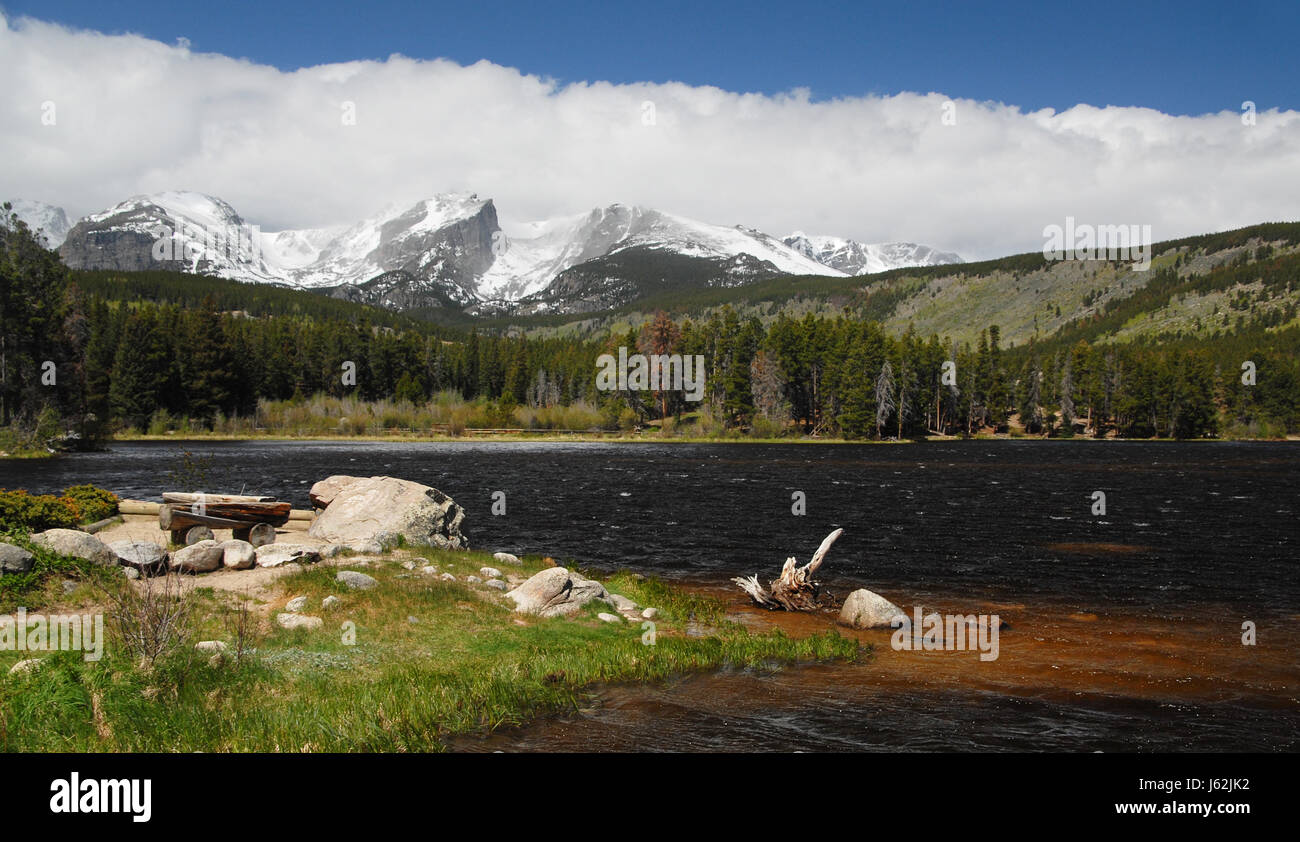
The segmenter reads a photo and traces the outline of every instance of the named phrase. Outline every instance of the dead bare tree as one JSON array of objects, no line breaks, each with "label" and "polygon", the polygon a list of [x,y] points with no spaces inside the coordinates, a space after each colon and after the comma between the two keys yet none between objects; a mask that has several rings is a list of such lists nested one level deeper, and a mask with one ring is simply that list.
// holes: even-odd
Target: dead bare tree
[{"label": "dead bare tree", "polygon": [[751,597],[755,604],[773,610],[804,611],[819,608],[820,587],[813,578],[834,543],[843,533],[844,529],[836,529],[824,539],[810,561],[802,567],[796,567],[797,561],[793,556],[785,561],[780,576],[770,582],[769,589],[764,589],[756,575],[747,578],[737,577],[732,580]]}]

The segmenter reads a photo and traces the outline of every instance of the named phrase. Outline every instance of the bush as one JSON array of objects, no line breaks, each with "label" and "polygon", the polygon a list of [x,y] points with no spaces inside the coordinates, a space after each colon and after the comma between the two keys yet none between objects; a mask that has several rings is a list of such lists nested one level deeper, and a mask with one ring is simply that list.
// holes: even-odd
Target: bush
[{"label": "bush", "polygon": [[38,531],[54,528],[75,528],[78,524],[101,520],[117,512],[118,498],[110,492],[87,485],[69,487],[60,498],[50,495],[32,495],[21,489],[10,491],[0,489],[0,530],[24,529]]},{"label": "bush", "polygon": [[69,487],[64,492],[63,499],[70,500],[79,508],[80,522],[85,523],[94,522],[105,519],[117,514],[119,498],[111,492],[87,484]]}]

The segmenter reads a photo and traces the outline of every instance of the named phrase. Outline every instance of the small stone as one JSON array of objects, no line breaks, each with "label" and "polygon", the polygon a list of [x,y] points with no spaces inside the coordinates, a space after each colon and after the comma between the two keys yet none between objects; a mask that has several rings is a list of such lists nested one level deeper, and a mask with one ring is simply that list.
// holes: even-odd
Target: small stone
[{"label": "small stone", "polygon": [[276,619],[278,624],[282,627],[289,630],[298,629],[304,629],[313,630],[323,627],[323,620],[319,617],[297,614],[282,613],[277,615]]},{"label": "small stone", "polygon": [[351,570],[347,571],[339,571],[336,575],[336,580],[344,584],[351,589],[355,589],[368,590],[373,588],[379,583],[374,578],[366,574]]},{"label": "small stone", "polygon": [[435,576],[439,574],[438,568],[430,565],[427,565],[419,569],[420,574],[426,576]]},{"label": "small stone", "polygon": [[499,569],[491,567],[481,567],[479,573],[484,579],[492,579],[499,578],[503,575]]},{"label": "small stone", "polygon": [[449,573],[443,573],[440,577],[441,580],[448,581],[456,581],[456,577]]},{"label": "small stone", "polygon": [[415,569],[415,563],[410,560],[404,560],[401,565],[405,569],[409,571]]},{"label": "small stone", "polygon": [[198,541],[174,552],[170,559],[170,566],[172,570],[187,573],[204,573],[214,571],[222,566],[224,558],[224,549],[214,540],[209,539]]},{"label": "small stone", "polygon": [[417,624],[420,622],[418,618],[412,615],[408,615],[407,620],[408,624]]},{"label": "small stone", "polygon": [[240,570],[254,567],[257,561],[256,548],[249,542],[237,539],[233,539],[221,543],[222,553],[222,563],[225,568]]},{"label": "small stone", "polygon": [[345,548],[342,544],[332,544],[323,547],[320,555],[324,558],[333,558],[341,555]]},{"label": "small stone", "polygon": [[465,580],[468,583],[472,584],[476,584],[481,583],[482,580],[478,577],[473,575],[468,575]]},{"label": "small stone", "polygon": [[286,611],[293,613],[299,613],[306,608],[308,600],[307,596],[298,596],[288,601],[285,607]]},{"label": "small stone", "polygon": [[485,583],[486,587],[492,588],[504,592],[509,589],[506,582],[500,579],[492,579]]},{"label": "small stone", "polygon": [[521,566],[522,562],[519,557],[511,553],[505,552],[497,552],[493,554],[493,558],[499,562],[515,566]]},{"label": "small stone", "polygon": [[78,583],[72,580],[63,580],[61,584],[64,595],[70,594],[77,589]]},{"label": "small stone", "polygon": [[17,675],[29,673],[40,668],[43,663],[41,659],[26,659],[15,663],[9,670],[9,675]]},{"label": "small stone", "polygon": [[603,612],[597,614],[597,618],[607,623],[618,623],[622,622],[621,618],[615,615]]},{"label": "small stone", "polygon": [[255,553],[257,567],[277,567],[289,562],[304,564],[314,563],[320,559],[320,553],[316,548],[304,545],[284,544],[273,543],[257,547]]},{"label": "small stone", "polygon": [[135,567],[123,567],[122,570],[125,577],[129,580],[138,580],[140,577],[140,573]]},{"label": "small stone", "polygon": [[201,652],[215,653],[219,654],[224,653],[227,649],[227,643],[217,640],[207,640],[196,643],[194,648]]},{"label": "small stone", "polygon": [[641,613],[641,617],[648,620],[653,619],[658,615],[658,609],[651,607],[646,607]]},{"label": "small stone", "polygon": [[336,595],[330,595],[324,598],[321,605],[322,609],[328,610],[332,609],[335,605],[339,604],[341,600]]},{"label": "small stone", "polygon": [[639,607],[634,601],[619,594],[609,593],[609,599],[618,610],[623,612],[632,611]]},{"label": "small stone", "polygon": [[356,553],[366,555],[378,555],[383,553],[383,547],[378,541],[360,541],[347,545]]}]

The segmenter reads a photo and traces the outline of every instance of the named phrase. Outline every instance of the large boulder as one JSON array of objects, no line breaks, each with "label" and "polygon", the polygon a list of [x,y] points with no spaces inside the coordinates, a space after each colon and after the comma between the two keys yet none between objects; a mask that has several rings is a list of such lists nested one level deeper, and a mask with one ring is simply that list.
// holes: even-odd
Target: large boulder
[{"label": "large boulder", "polygon": [[220,543],[211,539],[200,541],[175,551],[170,558],[169,565],[172,570],[184,573],[207,573],[218,569],[223,565],[224,549]]},{"label": "large boulder", "polygon": [[164,548],[151,542],[127,541],[117,541],[108,546],[117,555],[120,563],[125,566],[130,567],[142,572],[152,572],[160,570],[166,567],[168,554]]},{"label": "large boulder", "polygon": [[9,574],[18,574],[27,573],[34,564],[34,556],[23,548],[5,543],[0,543],[0,575]]},{"label": "large boulder", "polygon": [[323,480],[316,482],[309,491],[309,498],[314,507],[320,509],[327,508],[342,489],[353,482],[361,481],[366,478],[347,475],[332,475]]},{"label": "large boulder", "polygon": [[86,560],[103,566],[115,566],[119,563],[117,555],[102,541],[90,534],[78,530],[57,528],[33,534],[30,539],[38,545],[60,555]]},{"label": "large boulder", "polygon": [[890,628],[894,618],[907,615],[896,605],[878,594],[866,589],[860,589],[851,593],[846,599],[842,607],[838,623],[855,629]]},{"label": "large boulder", "polygon": [[328,506],[310,526],[308,534],[327,541],[351,545],[369,540],[391,545],[401,535],[408,543],[429,545],[446,549],[460,549],[468,547],[467,539],[461,534],[460,527],[464,517],[464,510],[448,496],[434,488],[410,481],[379,476],[345,484],[332,498]]},{"label": "large boulder", "polygon": [[554,567],[541,571],[505,595],[515,602],[517,612],[535,614],[544,617],[571,616],[591,601],[598,600],[611,604],[608,592],[601,583],[587,579],[562,567]]}]

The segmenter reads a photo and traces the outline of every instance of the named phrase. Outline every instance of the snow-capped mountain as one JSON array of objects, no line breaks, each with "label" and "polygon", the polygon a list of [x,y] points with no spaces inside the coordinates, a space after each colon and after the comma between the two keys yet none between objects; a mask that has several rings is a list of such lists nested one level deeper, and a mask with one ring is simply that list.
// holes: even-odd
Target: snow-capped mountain
[{"label": "snow-capped mountain", "polygon": [[[857,273],[858,263],[841,261],[829,238],[789,238],[784,242],[754,229],[713,225],[646,208],[615,204],[579,215],[511,225],[503,231],[493,202],[473,194],[442,194],[409,206],[395,205],[355,224],[326,228],[264,232],[246,222],[226,201],[199,192],[173,191],[135,197],[82,219],[69,231],[59,253],[73,268],[132,270],[167,268],[249,281],[281,283],[397,309],[434,306],[502,310],[524,301],[530,310],[563,308],[565,297],[581,287],[585,302],[606,304],[645,286],[627,279],[641,274],[646,264],[671,255],[676,273],[710,285],[734,285],[780,274],[842,276]],[[865,270],[958,259],[918,245],[860,246],[850,241],[836,241],[873,255]],[[601,273],[619,272],[621,283],[600,284]]]},{"label": "snow-capped mountain", "polygon": [[804,256],[849,275],[869,274],[903,267],[962,263],[962,258],[956,253],[938,251],[928,246],[904,242],[864,244],[849,239],[827,236],[810,236],[799,231],[783,239],[783,243]]},{"label": "snow-capped mountain", "polygon": [[10,202],[13,211],[31,230],[43,232],[49,248],[58,248],[66,237],[71,227],[68,217],[62,208],[37,201],[13,198]]}]

